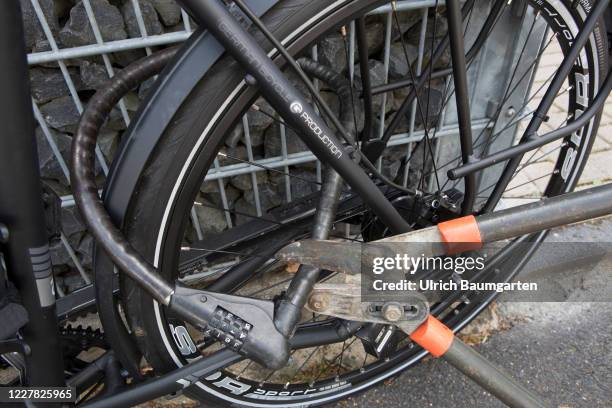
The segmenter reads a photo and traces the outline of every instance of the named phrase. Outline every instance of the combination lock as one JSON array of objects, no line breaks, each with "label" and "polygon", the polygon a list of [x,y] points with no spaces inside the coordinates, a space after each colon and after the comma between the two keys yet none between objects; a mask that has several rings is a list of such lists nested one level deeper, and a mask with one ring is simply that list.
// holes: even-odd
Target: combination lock
[{"label": "combination lock", "polygon": [[205,335],[213,337],[224,343],[228,347],[235,351],[239,351],[242,347],[244,342],[253,326],[241,318],[223,308],[218,306],[215,310],[211,318],[207,328],[204,333]]},{"label": "combination lock", "polygon": [[[286,365],[290,355],[289,341],[277,328],[274,322],[274,305],[272,301],[225,294],[184,287],[177,284],[169,306],[173,313],[197,327],[206,335],[223,343],[228,348],[271,369],[277,369]],[[248,321],[244,320],[248,315]]]}]

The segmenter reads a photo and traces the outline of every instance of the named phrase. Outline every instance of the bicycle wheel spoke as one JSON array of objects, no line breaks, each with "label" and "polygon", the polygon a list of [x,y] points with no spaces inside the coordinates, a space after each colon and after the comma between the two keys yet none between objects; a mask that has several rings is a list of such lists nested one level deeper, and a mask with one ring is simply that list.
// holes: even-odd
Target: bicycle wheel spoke
[{"label": "bicycle wheel spoke", "polygon": [[[516,186],[514,186],[505,190],[505,192],[508,192],[516,189],[536,181],[550,176],[556,174],[556,171],[555,171],[545,174],[533,179],[531,179]],[[497,184],[495,183],[494,183],[485,188],[480,190],[477,194],[480,194],[492,188]]]},{"label": "bicycle wheel spoke", "polygon": [[325,362],[325,367],[322,368],[314,379],[313,381],[315,382],[324,374],[326,370],[330,368],[332,364],[333,364],[337,361],[340,356],[342,356],[346,349],[350,348],[356,341],[359,338],[355,337],[354,337],[346,347],[346,348],[343,347],[342,351],[338,354],[329,362]]},{"label": "bicycle wheel spoke", "polygon": [[535,181],[543,179],[551,176],[557,173],[557,171],[553,171],[553,172],[548,173],[540,176],[536,178],[532,179],[528,181],[512,187],[506,190],[505,192],[511,191],[515,189],[519,188],[529,183],[535,182]]},{"label": "bicycle wheel spoke", "polygon": [[188,247],[186,246],[181,248],[182,251],[201,251],[211,253],[215,253],[232,255],[250,257],[256,257],[264,259],[271,259],[271,258],[254,254],[248,254],[232,251],[213,249],[198,248]]},{"label": "bicycle wheel spoke", "polygon": [[535,150],[533,155],[529,158],[525,164],[523,164],[518,168],[517,169],[516,173],[520,172],[522,170],[528,166],[532,164],[542,163],[541,160],[542,159],[547,156],[557,151],[566,146],[566,143],[562,143],[562,144],[558,146],[553,149],[546,152],[536,157],[532,157],[540,150]]},{"label": "bicycle wheel spoke", "polygon": [[296,379],[297,375],[301,373],[303,369],[306,365],[312,358],[321,348],[321,346],[316,346],[313,350],[308,356],[301,364],[296,370],[293,375],[289,381],[290,382],[294,381]]},{"label": "bicycle wheel spoke", "polygon": [[284,223],[261,216],[249,214],[245,212],[233,209],[228,209],[210,204],[202,203],[204,202],[196,202],[193,204],[205,207],[215,209],[233,214],[234,214],[249,218],[264,221],[272,224],[279,225],[285,225]]},{"label": "bicycle wheel spoke", "polygon": [[[424,116],[422,105],[420,99],[418,90],[414,90],[417,109],[424,127],[424,136],[427,148],[432,159],[433,165],[435,170],[435,157],[432,148],[427,125],[428,121],[426,120],[427,116]],[[402,49],[407,66],[410,80],[416,84],[415,75],[413,71],[405,42],[403,36],[400,36],[400,41]],[[401,31],[401,26],[397,14],[397,10],[395,6],[395,2],[392,2],[393,8],[392,12],[394,21],[398,31]],[[435,30],[434,32],[432,42],[432,56],[433,58],[433,44],[435,40]],[[439,191],[440,185],[436,171],[436,181]],[[430,67],[432,67],[433,63],[429,63]],[[437,6],[437,0],[436,1],[436,8]],[[428,100],[429,98],[429,92],[428,94]],[[433,60],[431,57],[430,61]],[[429,78],[431,81],[431,76]]]},{"label": "bicycle wheel spoke", "polygon": [[336,373],[336,377],[339,377],[341,368],[342,366],[342,360],[343,358],[346,345],[346,340],[345,340],[342,345],[342,350],[341,354],[337,368]]},{"label": "bicycle wheel spoke", "polygon": [[[346,26],[342,26],[341,30],[341,34],[343,42],[347,64],[354,65],[354,51],[352,54],[349,49],[350,48],[347,39],[347,33]],[[353,81],[354,78],[350,77],[351,84],[350,91],[351,101],[351,105],[353,124],[355,132],[357,132],[358,126],[357,115],[355,107],[355,99]],[[363,79],[364,75],[369,75],[369,71],[368,73],[361,73]],[[365,56],[360,56],[361,59]],[[367,54],[365,57],[367,59]]]},{"label": "bicycle wheel spoke", "polygon": [[247,364],[245,366],[237,375],[236,379],[238,379],[238,381],[241,377],[246,371],[254,362],[253,360],[249,360]]},{"label": "bicycle wheel spoke", "polygon": [[250,293],[244,296],[253,297],[264,292],[269,290],[270,289],[275,288],[283,284],[288,283],[294,278],[293,277],[286,279],[285,279],[267,287]]}]

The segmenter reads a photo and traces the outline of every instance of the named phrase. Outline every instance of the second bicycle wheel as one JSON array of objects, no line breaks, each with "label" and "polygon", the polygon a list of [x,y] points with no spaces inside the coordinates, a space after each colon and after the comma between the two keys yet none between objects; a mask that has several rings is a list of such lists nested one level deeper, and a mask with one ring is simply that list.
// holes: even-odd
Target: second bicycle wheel
[{"label": "second bicycle wheel", "polygon": [[[159,270],[166,279],[201,288],[270,299],[279,295],[288,285],[296,266],[275,263],[273,252],[293,240],[308,237],[321,183],[321,164],[253,87],[244,82],[244,71],[229,57],[223,57],[194,89],[163,136],[132,198],[125,231],[132,242]],[[452,78],[438,73],[450,65],[448,50],[434,60],[433,51],[442,42],[447,30],[442,6],[414,9],[414,2],[398,2],[397,10],[380,1],[363,0],[317,1],[281,1],[263,18],[267,26],[297,56],[310,57],[329,70],[342,74],[351,85],[350,116],[361,137],[368,123],[371,139],[381,138],[410,93],[409,86],[386,92],[380,86],[431,74],[395,127],[389,144],[375,164],[382,175],[409,190],[424,192],[417,196],[379,181],[382,189],[415,229],[433,225],[461,204],[463,185],[446,179],[446,171],[459,163],[458,132]],[[468,69],[475,149],[482,155],[510,146],[528,121],[587,14],[588,2],[517,1],[509,4],[475,0],[463,4],[467,48],[475,47]],[[294,351],[289,366],[275,372],[246,360],[200,381],[191,395],[212,404],[228,406],[314,406],[340,399],[378,383],[417,362],[425,354],[406,339],[397,342],[381,356],[371,351],[362,335],[331,344],[324,340],[338,328],[338,320],[304,312],[299,330],[314,345]],[[122,280],[121,297],[128,322],[148,363],[159,373],[165,372],[215,350],[220,346],[168,312],[127,279]],[[496,207],[507,207],[571,190],[576,183],[596,134],[598,118],[594,119],[577,134],[526,155]],[[608,66],[604,28],[598,26],[554,102],[558,112],[544,125],[553,130],[588,108]],[[332,235],[337,239],[368,241],[388,235],[387,229],[349,189],[344,192]],[[490,302],[493,297],[471,292],[456,300],[445,299],[433,309],[454,329],[462,328]],[[359,53],[355,44],[354,18],[365,15],[369,73],[373,86],[379,90],[369,106],[363,104]],[[485,170],[479,177],[476,211],[484,205],[499,178],[501,166]],[[319,93],[337,113],[346,100],[339,101],[334,88],[318,80]],[[498,279],[510,278],[529,254],[513,252],[514,262],[504,263]],[[486,21],[490,23],[480,42],[476,41]],[[307,94],[305,87],[295,78],[293,82]],[[324,274],[321,279],[334,279],[334,274]]]}]

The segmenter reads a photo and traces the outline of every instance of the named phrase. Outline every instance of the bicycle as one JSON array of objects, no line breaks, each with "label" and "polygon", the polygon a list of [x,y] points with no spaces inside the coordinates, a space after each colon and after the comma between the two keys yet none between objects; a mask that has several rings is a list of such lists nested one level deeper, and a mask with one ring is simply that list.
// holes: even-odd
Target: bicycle
[{"label": "bicycle", "polygon": [[[412,231],[432,231],[430,226],[474,213],[483,215],[478,228],[488,236],[513,214],[526,217],[537,207],[519,207],[513,212],[493,212],[510,189],[514,173],[529,165],[535,154],[522,161],[523,155],[552,141],[560,141],[543,196],[553,197],[573,190],[594,139],[601,108],[610,89],[603,15],[608,3],[600,1],[587,11],[588,4],[528,2],[511,5],[496,0],[486,11],[472,45],[466,51],[462,22],[482,10],[472,1],[447,3],[448,36],[436,37],[437,1],[434,7],[429,62],[417,61],[416,74],[408,56],[407,32],[395,1],[387,5],[386,38],[395,36],[407,62],[401,80],[374,84],[370,75],[368,30],[379,21],[365,15],[385,2],[366,1],[256,3],[250,6],[235,0],[240,16],[235,18],[218,2],[183,1],[182,5],[211,33],[201,30],[179,51],[167,49],[123,70],[88,104],[74,141],[72,171],[75,198],[100,247],[96,255],[96,302],[111,350],[104,359],[117,361],[137,381],[144,380],[139,361],[143,355],[161,377],[91,404],[129,405],[189,386],[189,394],[212,403],[265,406],[316,405],[339,399],[390,377],[427,354],[407,343],[388,343],[377,352],[365,352],[362,366],[352,365],[302,379],[300,371],[321,344],[342,344],[340,357],[359,337],[365,350],[383,329],[397,337],[400,331],[378,321],[366,327],[357,319],[324,318],[333,312],[305,317],[301,311],[318,283],[335,275],[294,257],[302,265],[296,275],[287,276],[271,259],[291,242],[309,237],[324,241],[346,227],[348,240],[373,241]],[[505,72],[509,81],[498,86],[501,98],[491,118],[473,122],[473,103],[468,94],[467,67],[477,62],[499,23],[510,25],[526,20],[526,40],[519,45],[515,65]],[[123,94],[142,81],[160,73],[157,86],[132,126],[132,133],[113,166],[101,205],[92,175],[96,134],[106,115]],[[254,192],[260,184],[257,175],[251,175],[253,208],[230,208],[224,181],[214,174],[220,164],[233,164],[239,178],[245,165],[278,175],[286,203],[261,203]],[[600,188],[591,195],[563,196],[536,214],[549,222],[535,231],[519,221],[505,239],[609,212],[609,188]],[[250,140],[249,119],[272,122],[279,134],[282,163],[257,164],[249,142],[242,158],[228,141],[230,132]],[[533,113],[514,107],[514,114],[504,117],[509,108],[532,100],[529,93],[538,59],[549,46],[559,46],[566,57]],[[304,57],[308,46],[322,41],[339,26],[340,60],[352,60],[346,25],[353,20],[358,53],[369,57],[341,69]],[[489,294],[474,294],[458,305],[447,299],[431,307],[454,331],[462,328],[495,298]],[[422,154],[421,169],[410,169],[410,160],[402,160],[398,170],[383,172],[378,165],[393,156],[394,133],[412,107],[408,132],[414,134],[418,117],[422,131],[413,148],[399,153],[410,159]],[[16,280],[36,333],[52,334],[57,330],[51,293],[41,322],[31,318],[42,311],[31,302],[40,296],[26,272]],[[44,385],[64,384],[60,360],[41,359],[38,350],[52,350],[52,356],[61,356],[58,340],[39,345],[24,335],[33,353],[27,364],[45,364],[45,373],[32,374],[32,383]],[[289,165],[309,162],[311,157],[287,150],[287,133],[328,167],[319,169],[320,180],[290,173]],[[192,207],[220,211],[227,221],[202,240],[196,226],[188,224]],[[23,184],[28,194],[18,207],[36,226],[30,232],[40,248],[44,236],[36,188]],[[568,124],[534,138],[554,99],[567,96]],[[455,98],[460,143],[441,143],[435,132],[444,132],[444,107]],[[510,247],[505,253],[524,259],[517,265],[507,264],[500,279],[511,280],[545,234],[528,237],[532,245],[524,253]],[[273,381],[277,369],[286,365],[292,347],[306,350],[287,384]],[[242,330],[248,342],[209,326],[219,310]],[[132,335],[128,332],[115,305],[113,263],[122,270],[119,294]],[[338,116],[319,95],[309,75],[338,97]],[[404,97],[387,125],[385,94],[391,90]],[[76,376],[79,389],[96,381],[102,364]],[[435,149],[461,153],[439,168],[434,159]],[[310,186],[310,192],[294,198],[290,178]],[[522,120],[529,121],[518,144],[511,147],[512,137],[501,137],[514,134]],[[9,103],[25,93],[19,72],[11,83],[22,88],[12,91]],[[434,84],[438,86],[440,109],[429,117]],[[31,266],[16,263],[9,254],[8,270],[31,271]],[[9,119],[31,117],[24,106],[16,113],[7,107]],[[587,196],[589,211],[567,212]],[[167,284],[177,280],[204,287],[205,291]],[[235,352],[226,349],[210,354],[217,347],[215,339],[232,345]],[[520,64],[529,48],[533,58],[525,71]],[[451,64],[437,65],[449,47]],[[13,160],[7,160],[3,176],[16,167]],[[218,184],[202,187],[206,174]],[[272,278],[273,293],[260,284]],[[262,376],[252,361],[269,368]],[[477,73],[499,75],[489,66]],[[250,20],[252,35],[240,24]],[[10,247],[8,253],[33,246]],[[451,169],[445,181],[440,169]],[[280,288],[286,291],[272,303]],[[505,160],[505,168],[491,166]],[[19,19],[5,17],[7,25]],[[17,41],[18,33],[4,37]],[[506,394],[504,402],[517,404]],[[569,86],[558,94],[564,80]],[[52,279],[44,275],[50,291]],[[298,80],[288,81],[288,71]],[[31,123],[23,128],[31,134]]]}]

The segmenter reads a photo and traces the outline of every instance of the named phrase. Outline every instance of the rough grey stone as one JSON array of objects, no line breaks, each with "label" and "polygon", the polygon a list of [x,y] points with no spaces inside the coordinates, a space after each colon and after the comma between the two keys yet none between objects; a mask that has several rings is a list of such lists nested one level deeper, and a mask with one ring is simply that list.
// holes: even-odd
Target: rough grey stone
[{"label": "rough grey stone", "polygon": [[[406,78],[409,74],[409,66],[406,60],[406,56],[403,45],[400,43],[391,44],[389,64],[389,74],[390,78],[395,79]],[[415,66],[418,56],[418,47],[411,44],[406,44],[406,51],[410,62],[410,66],[413,66],[413,74],[416,75]]]},{"label": "rough grey stone", "polygon": [[93,237],[89,234],[85,233],[81,239],[76,249],[79,255],[82,265],[86,268],[90,268],[92,264],[92,259],[94,243]]},{"label": "rough grey stone", "polygon": [[240,141],[243,135],[243,127],[241,123],[238,123],[227,135],[224,141],[226,146],[231,147],[236,147],[236,146]]},{"label": "rough grey stone", "polygon": [[[375,22],[366,25],[366,41],[368,45],[368,50],[370,55],[374,52],[378,50],[383,46],[384,40],[384,28],[382,23]],[[356,59],[360,58],[359,53],[357,47],[355,50],[355,57]]]},{"label": "rough grey stone", "polygon": [[[382,85],[386,82],[384,66],[379,60],[370,59],[368,62],[370,73],[370,79],[372,86]],[[374,111],[377,115],[381,109],[383,101],[383,95],[381,94],[373,97],[372,101]],[[393,107],[393,96],[391,93],[387,93],[387,98],[385,106],[385,112],[388,112]],[[357,66],[355,72],[356,79],[355,84],[359,91],[361,89],[361,71],[359,66]]]},{"label": "rough grey stone", "polygon": [[[316,172],[312,170],[303,168],[291,168],[289,174],[296,177],[291,177],[290,179],[291,199],[297,199],[303,197],[317,191],[319,186],[317,182]],[[277,173],[272,173],[270,177],[271,178],[271,182],[276,190],[277,190],[279,195],[285,199],[286,195],[285,175]]]},{"label": "rough grey stone", "polygon": [[[282,143],[280,126],[271,126],[265,133],[264,149],[265,153],[265,157],[274,157],[282,155]],[[297,153],[309,150],[305,144],[291,128],[285,126],[285,135],[287,154]]]},{"label": "rough grey stone", "polygon": [[125,105],[128,112],[136,112],[138,109],[140,105],[140,100],[136,92],[132,91],[131,91],[124,95],[122,99]]},{"label": "rough grey stone", "polygon": [[259,144],[261,145],[253,146],[252,148],[253,156],[255,160],[263,159],[265,157],[265,153],[264,144]]},{"label": "rough grey stone", "polygon": [[115,64],[122,67],[125,67],[138,60],[145,57],[146,53],[144,49],[134,49],[126,51],[119,52],[112,54],[112,58]]},{"label": "rough grey stone", "polygon": [[321,91],[320,96],[335,114],[339,115],[340,105],[340,103],[336,93],[328,91]]},{"label": "rough grey stone", "polygon": [[[45,39],[42,39],[37,41],[32,49],[32,52],[40,52],[51,51],[51,47],[49,41]],[[51,68],[55,68],[57,67],[57,63],[56,62],[52,62],[52,67],[51,65],[47,66]],[[71,60],[68,60],[64,62],[68,62]],[[42,66],[46,66],[48,65],[44,65]]]},{"label": "rough grey stone", "polygon": [[165,26],[172,26],[179,23],[181,19],[181,12],[180,8],[177,3],[173,0],[151,0],[162,21]]},{"label": "rough grey stone", "polygon": [[[165,26],[164,31],[165,33],[169,33],[180,32],[185,31],[185,26],[183,21],[180,21],[180,22],[171,26]],[[192,25],[191,27],[193,28],[194,26]],[[162,21],[163,23],[163,18]]]},{"label": "rough grey stone", "polygon": [[62,208],[60,217],[61,227],[64,235],[70,238],[71,237],[86,230],[86,228],[81,219],[76,206],[71,206],[73,207]]},{"label": "rough grey stone", "polygon": [[85,282],[78,273],[74,273],[72,274],[64,275],[63,283],[65,288],[66,292],[70,293],[84,286],[85,286]]},{"label": "rough grey stone", "polygon": [[[417,187],[423,173],[429,173],[431,166],[431,157],[427,151],[424,158],[424,149],[428,149],[424,141],[415,146],[413,144],[412,154],[409,161],[409,169],[408,186]],[[424,182],[428,183],[428,179],[426,176]],[[420,190],[427,186],[420,186]]]},{"label": "rough grey stone", "polygon": [[[422,129],[423,120],[422,119],[426,115],[428,116],[427,122],[430,129],[437,124],[442,103],[442,99],[445,85],[439,81],[432,81],[431,92],[426,85],[419,93],[419,99],[423,113],[422,117],[417,105],[415,112],[415,129]],[[398,110],[406,97],[409,93],[410,88],[401,88],[403,89],[394,91],[394,102],[393,109]],[[396,132],[404,132],[409,130],[409,122],[411,115],[410,108],[407,113],[397,127]],[[428,97],[429,99],[429,110],[427,109]]]},{"label": "rough grey stone", "polygon": [[407,146],[405,145],[402,145],[398,146],[388,147],[383,153],[383,158],[390,161],[396,161],[401,160],[405,158],[407,154]]},{"label": "rough grey stone", "polygon": [[[274,190],[270,184],[262,184],[258,186],[259,198],[262,211],[265,212],[274,207],[278,206],[283,202],[283,198]],[[255,198],[254,190],[249,190],[244,193],[244,199],[250,204],[254,206],[256,205]]]},{"label": "rough grey stone", "polygon": [[346,49],[342,37],[338,34],[333,34],[325,37],[317,44],[318,60],[324,65],[332,67],[337,67],[335,69],[345,71],[347,64]]},{"label": "rough grey stone", "polygon": [[[46,38],[44,32],[30,0],[20,0],[22,14],[22,18],[24,30],[24,37],[27,50],[32,49],[37,42]],[[53,0],[39,0],[39,3],[54,38],[56,38],[59,28],[58,19],[55,13]]]},{"label": "rough grey stone", "polygon": [[[233,208],[236,201],[242,194],[241,191],[228,184],[225,187],[225,194],[228,206],[228,208]],[[223,200],[222,202],[221,194],[217,188],[211,192],[204,192],[205,199],[215,204],[217,207],[222,208],[223,206]]]},{"label": "rough grey stone", "polygon": [[[268,115],[274,115],[275,111],[266,101],[260,98],[254,104],[258,106],[259,110],[250,109],[247,114],[247,118],[249,126],[250,131],[254,133],[261,132],[265,131],[274,121],[274,119]],[[261,112],[263,111],[267,113],[267,114]]]},{"label": "rough grey stone", "polygon": [[[416,11],[406,11],[397,13],[397,19],[398,19],[400,28],[402,33],[406,34],[410,30],[419,32],[421,26],[420,22],[422,18],[422,10]],[[399,38],[399,32],[394,18],[393,17],[392,32],[392,39],[394,40]]]},{"label": "rough grey stone", "polygon": [[255,206],[247,202],[244,198],[241,198],[236,201],[235,205],[235,209],[238,213],[235,213],[235,221],[237,225],[239,225],[252,220],[257,216],[257,212]]},{"label": "rough grey stone", "polygon": [[398,174],[398,169],[399,171],[401,165],[401,161],[399,160],[394,160],[394,161],[383,159],[382,163],[382,167],[381,167],[383,175],[393,180]]},{"label": "rough grey stone", "polygon": [[[249,133],[249,137],[251,144],[252,147],[259,147],[264,145],[265,139],[265,134],[263,130],[251,130]],[[246,145],[246,137],[243,133],[240,140]],[[272,126],[276,126],[274,123]]]},{"label": "rough grey stone", "polygon": [[59,238],[55,238],[50,241],[49,246],[50,252],[51,262],[53,266],[66,265],[72,262],[68,254]]},{"label": "rough grey stone", "polygon": [[[435,33],[436,43],[446,34],[448,30],[448,26],[447,21],[442,12],[438,10],[437,20],[435,26]],[[411,30],[405,35],[406,40],[410,43],[414,45],[418,45],[419,40],[420,36],[420,24],[419,24]],[[429,48],[432,41],[432,37],[434,36],[434,31],[433,16],[430,15],[426,30],[425,43]]]},{"label": "rough grey stone", "polygon": [[[55,179],[63,183],[67,182],[61,167],[41,129],[37,128],[35,132],[36,136],[40,170],[43,178]],[[66,134],[54,131],[50,129],[51,135],[55,142],[64,160],[67,164],[69,163],[72,138]]]},{"label": "rough grey stone", "polygon": [[[352,106],[349,111],[349,115],[346,119],[351,122],[351,126],[355,127],[353,126],[356,120],[357,130],[359,131],[363,130],[364,122],[363,105],[357,92],[353,92],[354,101]],[[340,103],[336,93],[328,91],[321,91],[320,94],[321,98],[325,101],[332,111],[337,115],[339,119],[344,119],[340,117]],[[344,102],[349,104],[352,102],[348,101]],[[353,109],[355,110],[353,116]]]},{"label": "rough grey stone", "polygon": [[[75,104],[70,96],[65,96],[53,100],[45,104],[40,106],[40,111],[48,126],[54,129],[71,134],[75,132],[80,116]],[[119,109],[115,107],[112,110],[109,118],[102,127],[102,131],[117,131],[124,130],[126,126]]]},{"label": "rough grey stone", "polygon": [[[142,17],[145,29],[147,35],[158,35],[162,33],[163,29],[153,5],[147,0],[139,0],[138,4],[139,4]],[[133,2],[125,2],[121,9],[125,23],[127,32],[130,38],[138,38],[142,36],[138,23],[136,12],[132,3]]]},{"label": "rough grey stone", "polygon": [[[318,45],[318,54],[319,60],[322,64],[333,68],[337,71],[347,71],[347,53],[348,37],[345,41],[339,33],[335,33],[325,37]],[[370,54],[380,49],[384,40],[384,34],[383,25],[378,22],[373,22],[366,25],[366,40],[368,45],[368,49]],[[357,61],[359,57],[357,48],[355,51],[355,60]]]},{"label": "rough grey stone", "polygon": [[[96,43],[94,34],[82,1],[71,9],[69,18],[67,22],[60,32],[60,38],[63,45],[67,47],[73,47]],[[124,23],[120,11],[106,0],[89,0],[103,39],[105,42],[119,40],[127,38]]]},{"label": "rough grey stone", "polygon": [[242,145],[238,145],[235,147],[225,147],[225,146],[221,148],[217,157],[220,166],[225,166],[239,164],[244,162],[248,160],[248,155],[247,151],[246,146]]},{"label": "rough grey stone", "polygon": [[[393,91],[393,110],[396,111],[401,107],[404,102],[404,100],[410,93],[410,87],[403,87],[405,88],[400,88]],[[404,125],[406,126],[404,130],[408,130],[407,124]]]},{"label": "rough grey stone", "polygon": [[151,88],[155,82],[155,78],[150,78],[141,83],[141,84],[138,90],[138,95],[139,99],[143,100],[146,96]]},{"label": "rough grey stone", "polygon": [[54,6],[54,10],[56,15],[59,20],[61,20],[65,18],[68,18],[70,10],[74,5],[75,1],[76,0],[54,0],[53,2]]},{"label": "rough grey stone", "polygon": [[[32,96],[37,103],[43,104],[53,99],[68,95],[70,95],[68,87],[60,70],[56,69],[38,67],[34,67],[29,70],[30,83]],[[85,88],[76,70],[70,67],[68,71],[72,80],[76,90],[79,91]]]},{"label": "rough grey stone", "polygon": [[[434,65],[434,69],[441,69],[446,68],[451,66],[451,56],[450,49],[448,46],[441,55]],[[426,58],[425,61],[429,61],[429,58]]]},{"label": "rough grey stone", "polygon": [[217,192],[219,191],[218,182],[217,180],[213,180],[202,183],[200,190],[203,193],[208,193]]},{"label": "rough grey stone", "polygon": [[[245,191],[251,190],[253,187],[251,174],[242,174],[235,176],[231,177],[230,183],[235,187],[240,190]],[[263,171],[258,171],[255,173],[256,179],[258,184],[266,183],[268,180],[268,176],[267,172]]]},{"label": "rough grey stone", "polygon": [[105,86],[109,79],[109,76],[106,69],[103,65],[88,61],[89,60],[81,60],[79,65],[80,73],[80,78],[85,88],[83,89],[97,90],[101,89]]},{"label": "rough grey stone", "polygon": [[[41,40],[37,41],[32,50],[33,53],[44,52],[51,51],[51,47],[49,43],[45,38]],[[58,63],[55,61],[50,61],[37,64],[37,66],[47,68],[58,69]],[[68,67],[78,67],[79,63],[77,59],[66,59],[62,62]],[[58,44],[58,46],[62,47],[58,38],[55,39]],[[93,60],[101,57],[88,57]]]},{"label": "rough grey stone", "polygon": [[41,113],[47,124],[52,128],[63,132],[74,133],[77,124],[79,120],[80,116],[74,102],[70,96],[63,96],[40,106]]},{"label": "rough grey stone", "polygon": [[208,234],[215,234],[221,232],[227,228],[227,222],[223,211],[217,208],[215,204],[203,199],[202,203],[206,205],[197,205],[194,207],[198,218],[199,223],[203,233]]},{"label": "rough grey stone", "polygon": [[119,108],[116,105],[111,111],[105,123],[102,128],[102,130],[122,131],[126,129],[126,124],[122,114]]},{"label": "rough grey stone", "polygon": [[102,152],[106,159],[109,163],[113,161],[119,142],[119,132],[115,131],[105,130],[103,129],[100,133],[98,139],[98,144]]},{"label": "rough grey stone", "polygon": [[[423,116],[417,111],[415,123],[417,127],[422,128],[423,126],[423,118],[427,115],[425,120],[429,129],[436,126],[439,116],[443,101],[442,100],[444,89],[444,85],[439,82],[437,84],[432,82],[431,88],[423,87],[420,93],[420,99],[423,110]],[[424,105],[429,104],[429,109],[427,110]]]}]

